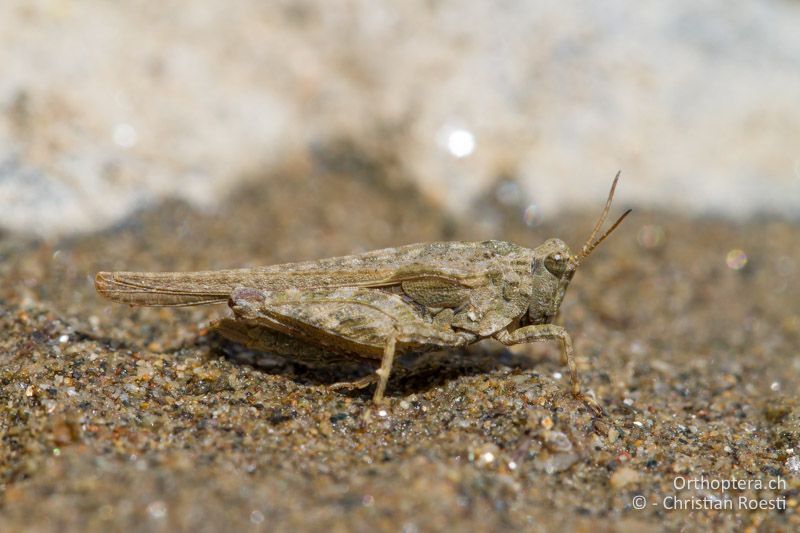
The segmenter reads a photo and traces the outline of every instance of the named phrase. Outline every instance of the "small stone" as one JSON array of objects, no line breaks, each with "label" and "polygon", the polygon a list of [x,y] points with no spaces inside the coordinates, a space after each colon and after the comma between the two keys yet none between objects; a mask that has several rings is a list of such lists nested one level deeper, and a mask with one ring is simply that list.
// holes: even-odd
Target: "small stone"
[{"label": "small stone", "polygon": [[327,437],[331,436],[333,433],[333,427],[331,421],[327,420],[322,420],[319,424],[318,428],[321,434]]},{"label": "small stone", "polygon": [[263,513],[257,510],[253,510],[250,515],[250,522],[254,524],[259,524],[263,522],[265,517]]},{"label": "small stone", "polygon": [[800,475],[800,456],[793,455],[787,459],[786,464],[785,462],[786,467],[792,474],[796,475]]},{"label": "small stone", "polygon": [[627,467],[623,467],[616,470],[612,475],[610,479],[610,483],[613,488],[618,489],[630,484],[638,482],[640,475],[637,471]]},{"label": "small stone", "polygon": [[562,432],[556,431],[546,431],[543,437],[543,444],[550,450],[554,452],[568,452],[572,450],[573,446],[567,435]]},{"label": "small stone", "polygon": [[159,519],[163,518],[167,513],[167,508],[166,504],[162,501],[158,500],[150,503],[147,507],[147,511],[152,519]]},{"label": "small stone", "polygon": [[543,471],[548,474],[554,474],[566,470],[578,461],[579,457],[576,453],[558,453],[552,454],[545,452],[533,461],[533,466],[537,469]]}]

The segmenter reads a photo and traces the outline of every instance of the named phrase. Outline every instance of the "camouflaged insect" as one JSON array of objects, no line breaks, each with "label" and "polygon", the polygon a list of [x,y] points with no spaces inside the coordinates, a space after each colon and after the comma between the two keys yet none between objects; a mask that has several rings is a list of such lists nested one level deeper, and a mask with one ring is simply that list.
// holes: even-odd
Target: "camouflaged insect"
[{"label": "camouflaged insect", "polygon": [[[563,241],[551,238],[533,250],[504,241],[426,243],[378,250],[356,255],[248,269],[194,272],[99,272],[96,277],[96,290],[105,297],[119,303],[149,306],[184,306],[228,302],[234,318],[223,318],[213,325],[223,336],[247,346],[305,362],[329,362],[353,357],[380,365],[376,372],[357,382],[334,384],[332,388],[361,388],[377,382],[373,400],[381,403],[395,354],[463,346],[491,337],[508,346],[523,343],[555,339],[561,342],[562,362],[569,367],[573,394],[582,397],[571,337],[563,327],[553,324],[567,288],[580,262],[621,223],[630,210],[626,211],[598,240],[594,240],[608,213],[619,176],[615,178],[604,209],[583,249],[575,256]],[[600,408],[587,399],[596,410]]]}]

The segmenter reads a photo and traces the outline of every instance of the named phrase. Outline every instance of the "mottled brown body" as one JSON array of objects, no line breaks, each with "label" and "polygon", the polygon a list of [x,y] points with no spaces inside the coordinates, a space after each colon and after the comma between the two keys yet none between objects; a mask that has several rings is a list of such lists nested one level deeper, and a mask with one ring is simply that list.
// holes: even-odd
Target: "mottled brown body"
[{"label": "mottled brown body", "polygon": [[606,207],[587,244],[574,256],[564,242],[552,238],[533,250],[505,241],[423,243],[374,251],[356,255],[248,269],[177,273],[121,272],[96,274],[96,291],[111,300],[132,305],[167,306],[195,305],[228,301],[235,317],[217,322],[220,334],[251,347],[309,361],[354,357],[382,362],[374,377],[340,387],[361,387],[378,380],[374,400],[381,401],[395,353],[462,346],[490,337],[508,345],[550,339],[561,340],[563,358],[571,373],[573,393],[580,396],[580,382],[574,361],[571,339],[563,328],[552,324],[578,263],[620,223],[625,214],[598,241],[593,240],[608,211],[617,180],[615,179]]}]

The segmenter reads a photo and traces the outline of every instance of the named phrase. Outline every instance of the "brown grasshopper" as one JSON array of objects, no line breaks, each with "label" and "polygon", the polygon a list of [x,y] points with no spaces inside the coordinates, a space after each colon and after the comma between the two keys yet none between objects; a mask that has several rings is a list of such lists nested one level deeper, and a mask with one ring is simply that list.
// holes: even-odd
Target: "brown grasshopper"
[{"label": "brown grasshopper", "polygon": [[571,338],[564,328],[552,323],[579,264],[631,213],[628,209],[598,240],[594,240],[609,212],[619,175],[616,175],[603,211],[581,251],[575,256],[563,241],[551,238],[533,250],[504,241],[428,243],[378,250],[357,255],[247,269],[191,272],[99,272],[95,279],[96,291],[112,301],[142,306],[184,306],[228,302],[235,316],[217,321],[213,326],[225,337],[251,347],[306,362],[327,362],[355,358],[381,365],[374,373],[356,382],[334,384],[332,388],[361,388],[377,382],[373,400],[378,404],[382,399],[396,353],[465,346],[490,336],[507,346],[557,338],[561,344],[562,363],[569,368],[573,395],[583,398]]}]

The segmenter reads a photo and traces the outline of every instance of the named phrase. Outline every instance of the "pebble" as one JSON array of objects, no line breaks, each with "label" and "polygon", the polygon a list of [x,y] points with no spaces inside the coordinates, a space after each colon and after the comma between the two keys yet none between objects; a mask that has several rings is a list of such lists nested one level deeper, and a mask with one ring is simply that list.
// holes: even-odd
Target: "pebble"
[{"label": "pebble", "polygon": [[619,489],[639,481],[640,475],[637,471],[627,467],[623,467],[616,470],[610,477],[610,484],[615,489]]}]

